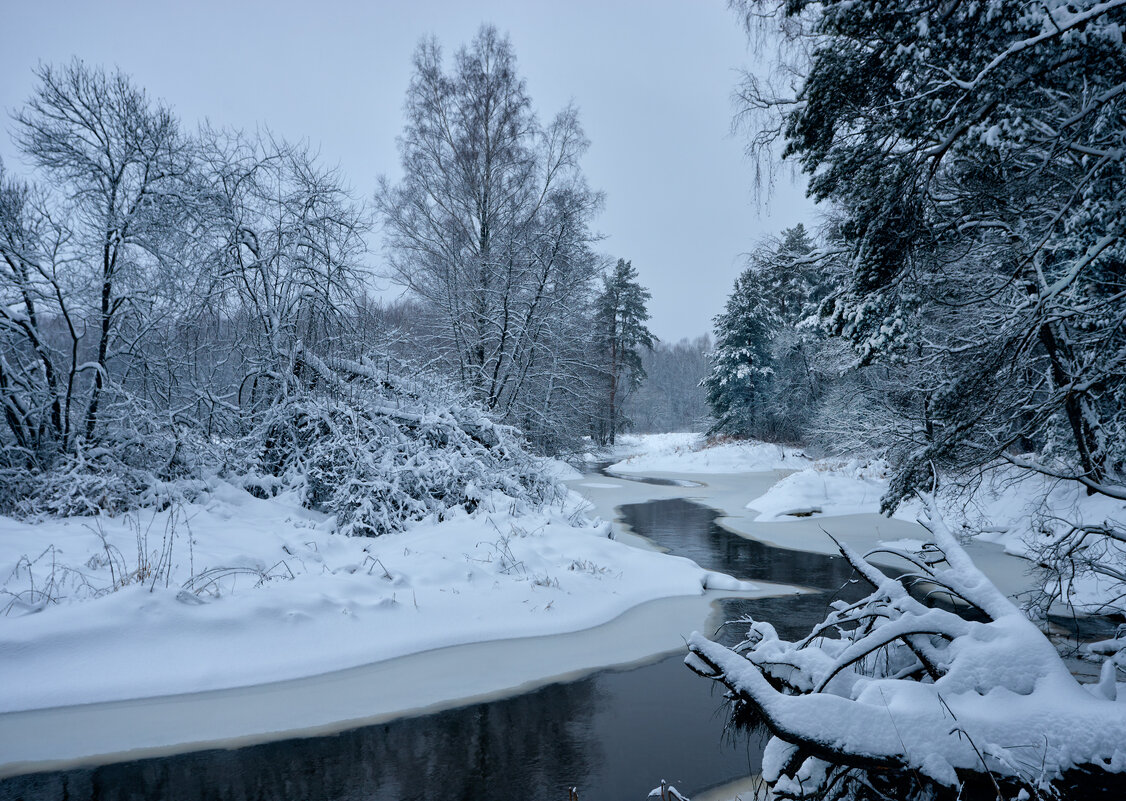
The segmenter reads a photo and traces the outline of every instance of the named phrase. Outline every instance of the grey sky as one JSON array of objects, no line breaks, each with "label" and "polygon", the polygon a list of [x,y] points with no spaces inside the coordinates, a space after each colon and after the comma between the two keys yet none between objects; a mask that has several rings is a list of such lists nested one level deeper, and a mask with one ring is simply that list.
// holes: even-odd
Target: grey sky
[{"label": "grey sky", "polygon": [[[786,179],[758,211],[753,198],[753,169],[743,156],[741,139],[730,135],[731,95],[739,69],[753,58],[735,18],[722,0],[574,0],[563,2],[444,1],[312,2],[308,0],[163,2],[4,0],[5,33],[0,51],[0,104],[8,112],[25,100],[34,86],[31,70],[38,61],[62,62],[76,55],[92,63],[121,67],[152,95],[166,99],[189,127],[205,117],[216,125],[249,128],[264,124],[287,139],[308,139],[331,165],[338,163],[359,196],[370,198],[378,174],[399,175],[395,142],[414,48],[421,36],[436,34],[449,53],[470,39],[484,21],[510,34],[535,107],[545,119],[573,98],[592,146],[584,163],[589,182],[607,193],[606,209],[598,221],[604,253],[631,259],[652,292],[652,328],[661,339],[674,340],[707,332],[741,266],[741,255],[763,236],[800,221],[814,221],[813,205]],[[6,136],[0,152],[16,172],[20,169]]]}]

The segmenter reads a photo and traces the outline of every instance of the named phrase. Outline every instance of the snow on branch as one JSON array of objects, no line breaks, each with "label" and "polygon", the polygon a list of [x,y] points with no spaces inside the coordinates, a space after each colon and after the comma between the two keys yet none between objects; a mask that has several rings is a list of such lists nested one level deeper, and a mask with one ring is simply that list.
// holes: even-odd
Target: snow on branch
[{"label": "snow on branch", "polygon": [[494,424],[478,408],[421,379],[403,380],[359,362],[321,358],[301,348],[294,359],[317,378],[311,384],[263,412],[260,420],[235,450],[243,455],[234,470],[250,490],[269,494],[285,488],[297,489],[309,506],[336,514],[342,534],[372,536],[404,529],[409,523],[430,518],[440,520],[456,507],[471,511],[502,498],[517,512],[550,503],[562,497],[566,491],[542,471],[536,459],[525,451],[515,431]]},{"label": "snow on branch", "polygon": [[933,499],[924,496],[932,542],[920,554],[901,553],[910,568],[900,576],[888,576],[843,543],[839,549],[874,591],[858,603],[835,602],[825,621],[807,637],[793,643],[780,638],[770,623],[752,621],[746,641],[732,650],[694,633],[686,662],[692,670],[725,685],[736,708],[757,715],[774,736],[762,769],[777,798],[844,797],[862,787],[886,786],[897,777],[923,794],[983,781],[1038,794],[1070,776],[1126,771],[1126,707],[1117,697],[1113,666],[1094,689],[1078,684],[1043,633],[977,569],[939,516]]}]

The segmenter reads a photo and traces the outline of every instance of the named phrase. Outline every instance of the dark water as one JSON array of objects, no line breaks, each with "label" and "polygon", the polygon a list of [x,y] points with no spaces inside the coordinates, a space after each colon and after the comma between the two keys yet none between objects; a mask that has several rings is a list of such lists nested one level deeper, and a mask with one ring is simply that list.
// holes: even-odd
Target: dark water
[{"label": "dark water", "polygon": [[[748,615],[771,622],[784,639],[798,639],[823,620],[828,603],[835,598],[857,599],[871,588],[857,583],[852,568],[843,557],[779,548],[735,535],[718,524],[719,513],[710,507],[681,499],[668,499],[621,506],[622,520],[634,530],[673,553],[691,558],[703,567],[727,573],[741,579],[799,585],[813,591],[802,595],[759,599],[728,599],[721,601],[725,619],[732,620]],[[714,638],[728,643],[741,639],[741,632],[733,626]]]},{"label": "dark water", "polygon": [[635,475],[630,475],[614,472],[608,469],[604,468],[599,471],[601,475],[611,478],[659,486],[696,487],[705,486],[698,482],[682,479],[675,479]]},{"label": "dark water", "polygon": [[593,468],[596,472],[604,477],[659,486],[696,487],[706,486],[699,482],[683,479],[675,479],[614,472],[610,468],[612,461],[601,461],[593,464]]},{"label": "dark water", "polygon": [[566,800],[568,786],[578,785],[581,799],[641,799],[663,777],[685,788],[700,788],[744,776],[757,766],[756,748],[748,751],[747,741],[724,740],[720,700],[701,679],[694,680],[678,656],[636,670],[603,672],[575,682],[552,685],[514,698],[353,730],[332,736],[284,741],[234,750],[217,750],[11,779],[0,783],[0,798],[11,799],[274,799],[514,799]]},{"label": "dark water", "polygon": [[[640,799],[663,778],[690,794],[758,772],[762,743],[757,737],[726,732],[726,707],[711,683],[687,671],[679,654],[635,669],[603,671],[575,681],[552,685],[512,698],[371,726],[334,735],[290,740],[232,750],[215,750],[59,772],[36,774],[0,781],[0,799],[231,799],[402,799],[564,801],[569,786],[578,786],[582,801]],[[705,566],[745,578],[800,584],[823,592],[777,599],[724,601],[726,616],[769,616],[783,636],[796,636],[823,618],[827,597],[849,581],[849,567],[839,558],[775,548],[743,539],[716,525],[716,511],[684,500],[664,500],[622,507],[625,520],[638,533]],[[728,627],[717,638],[730,642],[741,639],[741,631]]]}]

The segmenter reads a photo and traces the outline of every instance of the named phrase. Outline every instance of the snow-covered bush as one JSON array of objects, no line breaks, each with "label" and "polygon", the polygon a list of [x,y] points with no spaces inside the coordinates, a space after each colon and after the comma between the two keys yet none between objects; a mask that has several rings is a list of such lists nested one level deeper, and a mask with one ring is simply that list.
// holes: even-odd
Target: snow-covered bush
[{"label": "snow-covered bush", "polygon": [[566,491],[542,469],[541,460],[524,451],[518,431],[495,424],[478,408],[435,380],[405,379],[367,363],[321,359],[302,349],[294,360],[305,383],[293,382],[269,402],[242,412],[243,436],[208,440],[195,427],[174,425],[125,402],[95,447],[78,446],[56,458],[47,470],[28,470],[23,464],[0,465],[0,512],[21,516],[114,514],[191,499],[203,491],[208,476],[218,473],[263,498],[294,489],[308,507],[334,514],[343,534],[370,536],[403,529],[409,522],[442,518],[455,507],[472,512],[481,500],[500,494],[517,514],[559,499]]},{"label": "snow-covered bush", "polygon": [[404,528],[410,522],[432,517],[440,520],[452,508],[474,511],[480,501],[498,492],[510,499],[516,512],[556,500],[565,490],[541,471],[537,459],[525,452],[514,429],[493,424],[480,410],[437,383],[397,378],[375,371],[371,365],[337,359],[327,363],[306,354],[305,359],[319,380],[316,387],[295,395],[268,409],[248,436],[239,444],[243,484],[259,494],[270,494],[282,488],[299,490],[310,507],[335,514],[342,534],[372,536]]},{"label": "snow-covered bush", "polygon": [[938,516],[933,500],[928,498],[930,541],[920,552],[890,552],[909,565],[902,574],[890,578],[845,544],[839,550],[874,591],[856,603],[837,601],[826,619],[798,642],[783,641],[769,622],[751,621],[747,639],[733,650],[694,634],[687,662],[692,669],[727,686],[738,719],[762,722],[773,735],[764,757],[763,774],[776,798],[997,798],[1084,797],[1085,789],[1110,786],[1126,769],[1126,699],[1119,699],[1115,656],[1106,660],[1097,684],[1079,685],[1046,637],[974,565]]},{"label": "snow-covered bush", "polygon": [[164,506],[171,502],[193,498],[203,488],[200,479],[203,464],[215,456],[205,457],[208,446],[191,427],[172,425],[132,399],[116,397],[108,404],[106,416],[113,421],[94,444],[79,440],[68,450],[31,462],[19,459],[14,450],[0,451],[0,513],[26,517],[41,515],[65,516],[123,512],[141,506]]}]

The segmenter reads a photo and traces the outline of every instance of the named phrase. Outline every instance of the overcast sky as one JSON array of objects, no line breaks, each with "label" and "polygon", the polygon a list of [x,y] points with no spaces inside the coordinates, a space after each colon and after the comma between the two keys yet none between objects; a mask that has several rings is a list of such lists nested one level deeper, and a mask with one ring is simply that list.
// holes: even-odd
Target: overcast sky
[{"label": "overcast sky", "polygon": [[[5,3],[3,43],[0,47],[0,104],[9,113],[33,91],[32,68],[39,62],[63,62],[75,56],[128,73],[152,95],[165,99],[189,127],[206,118],[216,125],[249,128],[264,125],[288,139],[308,139],[330,164],[338,164],[358,195],[369,200],[379,174],[400,175],[395,139],[402,126],[402,107],[413,51],[420,37],[435,34],[449,53],[470,40],[483,21],[509,34],[536,110],[545,121],[571,99],[577,104],[591,147],[584,164],[590,184],[607,192],[606,207],[596,226],[605,236],[600,249],[611,256],[631,259],[651,293],[652,330],[666,341],[705,333],[721,308],[746,252],[761,238],[800,221],[815,222],[815,212],[800,187],[784,179],[759,209],[753,194],[753,168],[743,155],[742,139],[730,134],[731,96],[740,68],[753,61],[742,31],[723,0],[567,0],[563,2],[436,0],[349,2],[326,0],[192,0],[188,2],[14,0]],[[21,170],[6,136],[0,151],[14,172]],[[377,271],[383,259],[377,251],[371,258]]]}]

